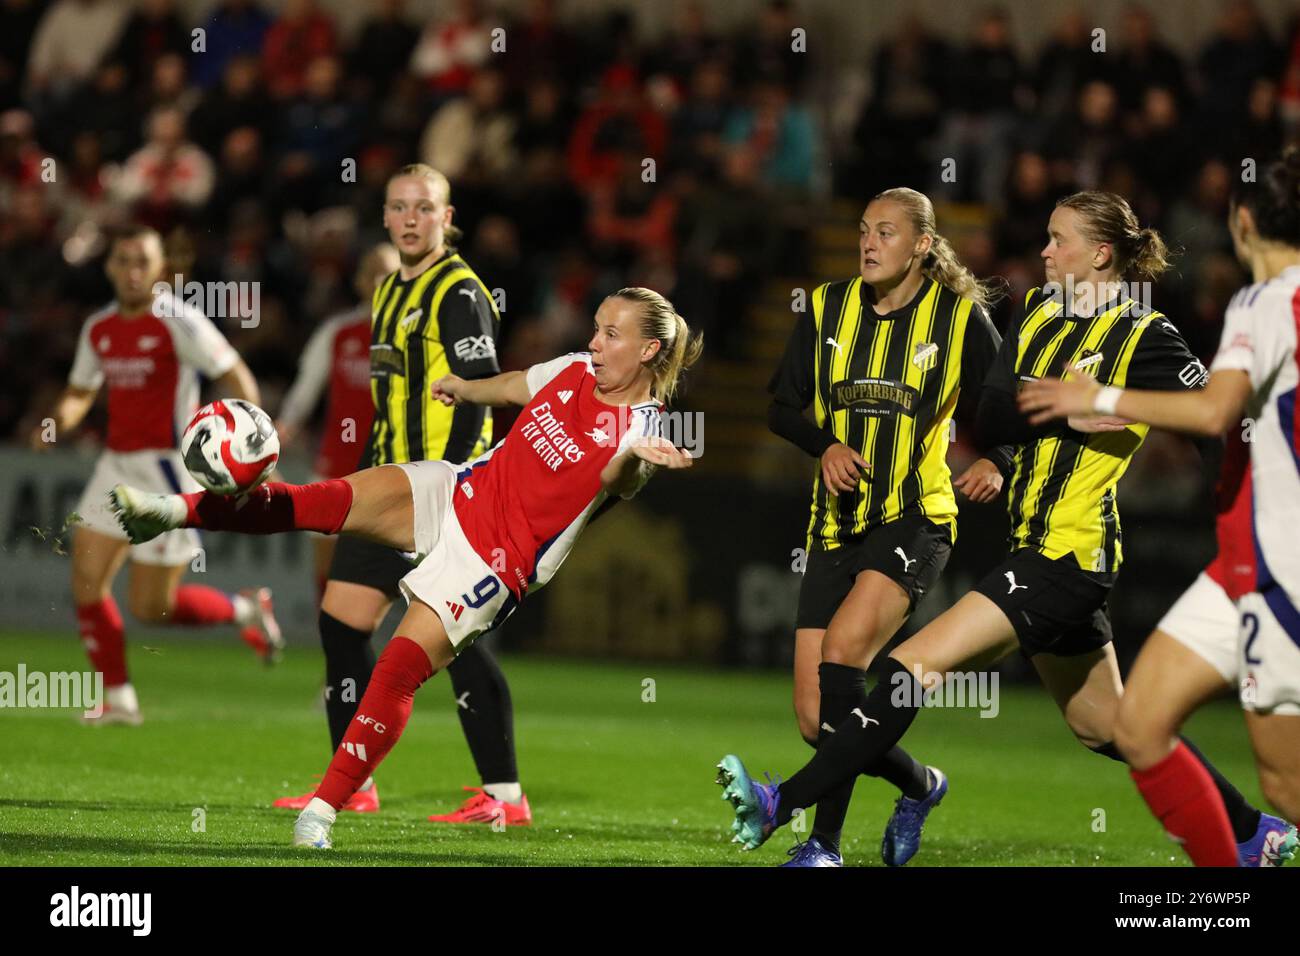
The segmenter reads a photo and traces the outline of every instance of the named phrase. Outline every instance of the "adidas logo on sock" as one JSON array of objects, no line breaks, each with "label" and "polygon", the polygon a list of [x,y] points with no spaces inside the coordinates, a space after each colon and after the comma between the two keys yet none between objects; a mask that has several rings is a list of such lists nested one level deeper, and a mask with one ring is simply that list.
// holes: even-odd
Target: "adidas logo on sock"
[{"label": "adidas logo on sock", "polygon": [[453,617],[457,622],[459,619],[464,610],[465,606],[448,601],[445,602]]},{"label": "adidas logo on sock", "polygon": [[364,762],[368,762],[366,748],[364,744],[347,742],[344,742],[342,746],[346,751]]}]

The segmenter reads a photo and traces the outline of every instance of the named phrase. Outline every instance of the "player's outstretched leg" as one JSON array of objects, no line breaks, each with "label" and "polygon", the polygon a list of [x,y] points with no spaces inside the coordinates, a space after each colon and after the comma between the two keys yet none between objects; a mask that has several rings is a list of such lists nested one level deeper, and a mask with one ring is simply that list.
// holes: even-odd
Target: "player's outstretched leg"
[{"label": "player's outstretched leg", "polygon": [[352,503],[352,487],[342,478],[300,486],[278,483],[263,484],[245,496],[220,496],[207,491],[184,494],[156,494],[119,484],[110,491],[110,507],[133,544],[142,543],[170,530],[186,527],[253,534],[269,534],[297,530],[313,530],[334,535],[341,530]]},{"label": "player's outstretched leg", "polygon": [[328,850],[332,845],[330,830],[338,813],[397,742],[409,718],[415,692],[438,670],[446,667],[456,655],[440,619],[430,607],[414,599],[392,639],[378,659],[356,713],[315,794],[294,823],[293,846]]}]

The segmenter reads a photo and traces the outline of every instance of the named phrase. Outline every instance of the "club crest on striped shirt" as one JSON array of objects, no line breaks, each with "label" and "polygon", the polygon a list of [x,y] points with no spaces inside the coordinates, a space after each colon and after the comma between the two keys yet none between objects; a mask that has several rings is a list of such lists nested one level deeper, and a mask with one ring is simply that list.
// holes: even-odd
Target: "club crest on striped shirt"
[{"label": "club crest on striped shirt", "polygon": [[939,349],[937,343],[916,343],[912,364],[922,371],[927,371],[934,368],[937,363]]},{"label": "club crest on striped shirt", "polygon": [[1081,372],[1093,370],[1090,374],[1095,376],[1096,372],[1094,367],[1100,364],[1104,359],[1103,353],[1097,350],[1086,349],[1081,352],[1078,360],[1074,365],[1074,370]]}]

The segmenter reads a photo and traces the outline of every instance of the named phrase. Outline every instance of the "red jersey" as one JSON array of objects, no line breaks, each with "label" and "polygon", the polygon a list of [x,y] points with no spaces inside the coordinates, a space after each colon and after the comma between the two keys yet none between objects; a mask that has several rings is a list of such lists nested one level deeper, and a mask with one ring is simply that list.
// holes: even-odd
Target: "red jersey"
[{"label": "red jersey", "polygon": [[1256,589],[1256,559],[1252,525],[1251,465],[1249,447],[1237,430],[1228,434],[1218,481],[1215,490],[1217,555],[1206,569],[1207,575],[1222,587],[1230,599],[1234,600]]},{"label": "red jersey", "polygon": [[297,377],[285,400],[279,419],[297,428],[307,419],[328,382],[328,393],[321,444],[315,463],[316,473],[327,478],[336,478],[358,471],[360,457],[371,429],[374,412],[370,383],[370,362],[371,316],[369,303],[326,319],[309,340],[302,355]]},{"label": "red jersey", "polygon": [[[608,498],[599,475],[612,458],[637,438],[661,435],[661,404],[651,401],[632,406],[612,406],[598,400],[594,395],[595,380],[589,353],[576,353],[530,368],[525,375],[532,398],[522,410],[505,438],[486,454],[459,468],[453,502],[461,529],[474,550],[518,598],[532,585],[543,586],[559,567],[594,511]],[[643,464],[637,485],[623,497],[631,498],[647,479],[651,470]]]},{"label": "red jersey", "polygon": [[107,449],[119,452],[177,448],[182,431],[198,407],[200,375],[216,379],[235,366],[239,355],[204,314],[170,294],[156,297],[151,310],[128,316],[122,314],[115,301],[85,321],[68,381],[72,387],[95,390],[107,385],[108,422]]}]

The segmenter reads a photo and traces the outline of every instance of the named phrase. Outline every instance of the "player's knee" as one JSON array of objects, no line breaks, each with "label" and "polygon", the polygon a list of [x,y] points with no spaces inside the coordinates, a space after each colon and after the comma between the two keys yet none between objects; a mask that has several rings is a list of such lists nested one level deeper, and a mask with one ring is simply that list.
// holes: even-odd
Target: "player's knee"
[{"label": "player's knee", "polygon": [[1131,767],[1141,770],[1148,769],[1163,760],[1169,754],[1172,739],[1176,736],[1176,729],[1160,721],[1153,720],[1149,714],[1143,714],[1137,706],[1129,702],[1128,698],[1122,698],[1114,726],[1114,742],[1121,756]]},{"label": "player's knee", "polygon": [[128,608],[133,617],[141,623],[151,625],[166,623],[170,617],[172,608],[168,602],[151,597],[145,598],[138,598],[133,596],[128,599]]},{"label": "player's knee", "polygon": [[1101,752],[1102,748],[1112,744],[1114,727],[1103,727],[1096,723],[1085,719],[1075,719],[1069,721],[1069,725],[1077,740],[1086,748],[1095,752]]},{"label": "player's knee", "polygon": [[72,580],[72,590],[75,602],[79,605],[90,604],[103,599],[108,594],[108,588],[96,578],[88,575],[80,575],[74,574]]},{"label": "player's knee", "polygon": [[822,643],[822,661],[857,668],[865,667],[871,656],[870,640],[843,629],[828,629]]}]

